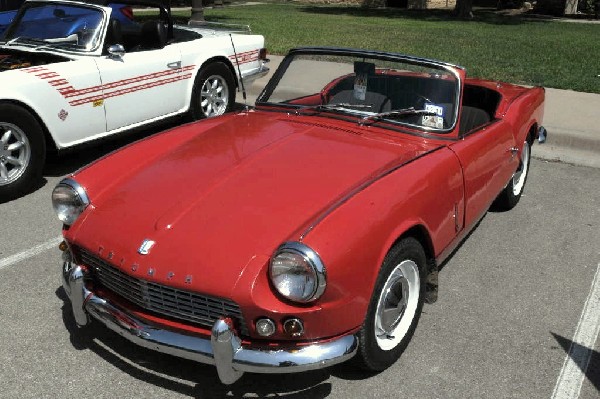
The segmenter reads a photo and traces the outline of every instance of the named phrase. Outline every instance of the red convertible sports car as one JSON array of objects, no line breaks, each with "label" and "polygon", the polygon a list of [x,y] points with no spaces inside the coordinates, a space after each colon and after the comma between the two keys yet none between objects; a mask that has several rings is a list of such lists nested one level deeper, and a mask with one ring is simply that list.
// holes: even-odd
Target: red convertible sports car
[{"label": "red convertible sports car", "polygon": [[438,265],[447,258],[492,205],[507,210],[518,203],[527,178],[531,145],[542,132],[544,89],[467,78],[464,68],[436,61],[382,52],[324,48],[301,48],[290,51],[256,102],[256,108],[183,126],[152,136],[109,155],[59,182],[53,193],[53,205],[64,226],[62,277],[78,326],[99,322],[140,346],[216,366],[221,382],[231,384],[244,373],[287,373],[322,368],[351,359],[365,369],[379,371],[395,363],[415,331],[424,302],[436,300]]}]

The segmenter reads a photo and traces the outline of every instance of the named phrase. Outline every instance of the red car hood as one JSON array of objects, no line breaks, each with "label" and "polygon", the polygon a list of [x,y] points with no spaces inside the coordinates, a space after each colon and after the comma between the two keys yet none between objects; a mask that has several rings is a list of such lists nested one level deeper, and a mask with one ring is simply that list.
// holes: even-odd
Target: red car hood
[{"label": "red car hood", "polygon": [[[283,241],[298,238],[298,232],[339,199],[361,184],[394,165],[401,164],[439,145],[397,134],[390,135],[374,127],[365,127],[303,116],[289,116],[276,113],[250,112],[184,126],[133,145],[106,158],[74,176],[88,191],[92,205],[67,234],[76,243],[108,259],[124,271],[152,281],[229,298],[245,267],[257,256],[262,263]],[[148,255],[142,256],[136,252],[145,238],[156,242]],[[184,279],[192,275],[191,287]]]}]

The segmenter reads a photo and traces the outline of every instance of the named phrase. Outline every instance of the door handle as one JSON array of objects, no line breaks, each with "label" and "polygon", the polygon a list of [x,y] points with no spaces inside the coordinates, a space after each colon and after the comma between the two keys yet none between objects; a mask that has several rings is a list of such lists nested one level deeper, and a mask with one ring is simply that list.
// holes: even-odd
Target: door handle
[{"label": "door handle", "polygon": [[167,64],[167,67],[171,69],[180,69],[181,67],[181,61],[176,61],[178,62],[172,62]]},{"label": "door handle", "polygon": [[517,147],[512,147],[506,152],[511,152],[511,157],[512,157],[516,156],[519,150]]}]

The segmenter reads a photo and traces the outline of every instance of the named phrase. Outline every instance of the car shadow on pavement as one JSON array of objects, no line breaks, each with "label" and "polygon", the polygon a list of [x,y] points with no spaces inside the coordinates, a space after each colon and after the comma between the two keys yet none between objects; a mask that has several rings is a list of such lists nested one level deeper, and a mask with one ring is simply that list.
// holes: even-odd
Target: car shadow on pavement
[{"label": "car shadow on pavement", "polygon": [[132,377],[165,389],[192,397],[205,399],[229,397],[234,398],[243,398],[249,395],[261,398],[274,396],[288,399],[305,398],[325,399],[331,392],[331,383],[326,381],[331,376],[330,371],[336,368],[308,372],[297,374],[244,374],[241,379],[231,385],[223,385],[220,381],[215,367],[160,353],[135,345],[96,321],[83,328],[77,327],[71,309],[71,304],[63,288],[59,287],[55,291],[56,296],[64,303],[61,308],[63,322],[70,337],[70,342],[75,350],[89,350],[102,359]]},{"label": "car shadow on pavement", "polygon": [[133,130],[129,132],[105,138],[64,150],[57,154],[53,153],[49,154],[43,172],[43,176],[50,177],[54,177],[66,175],[74,172],[86,165],[110,153],[134,142],[175,127],[186,122],[180,118],[173,118],[172,120]]},{"label": "car shadow on pavement", "polygon": [[[600,392],[600,352],[590,349],[568,339],[558,334],[550,332],[551,334],[565,352],[570,356],[572,356],[572,360],[574,361],[597,391]],[[589,363],[585,365],[585,369],[582,369],[581,360],[581,353],[584,353],[588,351],[590,352]]]}]

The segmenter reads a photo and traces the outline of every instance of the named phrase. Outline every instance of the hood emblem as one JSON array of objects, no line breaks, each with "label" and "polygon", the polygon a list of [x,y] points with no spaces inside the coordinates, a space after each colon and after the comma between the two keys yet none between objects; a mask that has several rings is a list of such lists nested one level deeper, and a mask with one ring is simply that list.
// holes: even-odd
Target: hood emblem
[{"label": "hood emblem", "polygon": [[69,114],[68,112],[63,109],[61,109],[61,110],[58,114],[58,116],[61,121],[65,121],[67,118]]},{"label": "hood emblem", "polygon": [[155,244],[155,241],[149,239],[145,239],[142,243],[138,250],[138,253],[142,255],[147,255],[151,249]]}]

